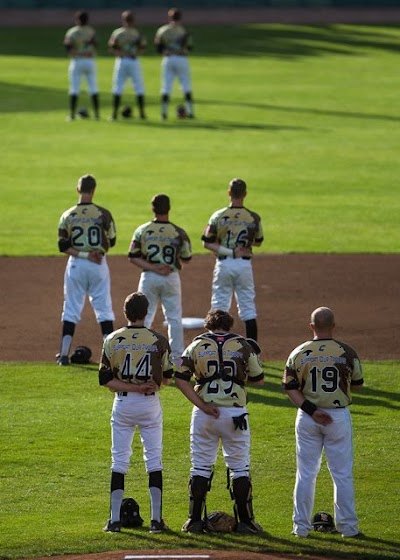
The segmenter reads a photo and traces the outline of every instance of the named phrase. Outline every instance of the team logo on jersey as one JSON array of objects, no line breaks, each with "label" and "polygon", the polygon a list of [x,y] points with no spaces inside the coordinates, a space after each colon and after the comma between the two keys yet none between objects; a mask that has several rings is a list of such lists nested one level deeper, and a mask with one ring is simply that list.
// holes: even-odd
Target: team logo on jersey
[{"label": "team logo on jersey", "polygon": [[211,343],[205,343],[201,345],[204,349],[207,349],[210,345],[211,347]]},{"label": "team logo on jersey", "polygon": [[119,336],[118,338],[117,336],[117,340],[119,344],[124,340],[125,340],[127,339],[123,336]]}]

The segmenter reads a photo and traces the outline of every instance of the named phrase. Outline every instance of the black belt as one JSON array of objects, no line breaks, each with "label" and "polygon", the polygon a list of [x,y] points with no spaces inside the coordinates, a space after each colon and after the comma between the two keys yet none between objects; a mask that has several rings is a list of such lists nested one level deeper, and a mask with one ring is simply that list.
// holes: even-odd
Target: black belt
[{"label": "black belt", "polygon": [[[228,258],[230,258],[234,259],[235,257],[222,256],[218,256],[218,260],[224,260]],[[237,260],[241,259],[244,260],[251,260],[251,257],[239,257],[235,259]]]},{"label": "black belt", "polygon": [[[128,394],[128,392],[118,392],[118,396],[122,397],[126,397]],[[155,392],[151,392],[153,393],[146,394],[145,396],[150,396],[155,395]]]}]

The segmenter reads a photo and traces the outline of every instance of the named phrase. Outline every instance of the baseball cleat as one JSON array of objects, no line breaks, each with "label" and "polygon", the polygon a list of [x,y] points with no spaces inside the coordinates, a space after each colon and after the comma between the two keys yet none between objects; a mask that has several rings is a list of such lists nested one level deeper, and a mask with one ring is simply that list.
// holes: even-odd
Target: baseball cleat
[{"label": "baseball cleat", "polygon": [[346,535],[342,534],[342,537],[345,538],[361,539],[365,538],[365,534],[363,532],[359,531],[359,532],[353,535]]},{"label": "baseball cleat", "polygon": [[57,364],[61,366],[68,366],[70,363],[69,357],[67,356],[61,356],[58,354],[57,353],[56,358]]},{"label": "baseball cleat", "polygon": [[169,529],[163,520],[159,521],[153,520],[151,520],[151,525],[149,531],[151,533],[159,533],[164,532],[169,530]]},{"label": "baseball cleat", "polygon": [[114,533],[119,533],[121,529],[121,521],[111,522],[111,520],[108,520],[106,525],[103,528],[103,532]]},{"label": "baseball cleat", "polygon": [[185,532],[192,534],[202,534],[205,532],[204,529],[204,524],[202,520],[197,521],[193,521],[189,518],[182,527],[180,531]]},{"label": "baseball cleat", "polygon": [[291,533],[294,537],[303,539],[308,538],[308,534],[303,534],[295,533],[293,530]]}]

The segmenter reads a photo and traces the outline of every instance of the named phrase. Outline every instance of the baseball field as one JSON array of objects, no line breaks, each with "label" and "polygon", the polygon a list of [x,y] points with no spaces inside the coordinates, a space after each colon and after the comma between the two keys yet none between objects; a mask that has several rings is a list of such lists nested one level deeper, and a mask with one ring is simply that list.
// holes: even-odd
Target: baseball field
[{"label": "baseball field", "polygon": [[[0,49],[0,123],[3,141],[1,173],[3,218],[0,223],[1,406],[0,425],[0,559],[11,559],[90,554],[99,559],[122,559],[127,554],[203,555],[215,559],[314,558],[368,560],[399,558],[400,538],[398,527],[399,437],[398,424],[400,384],[399,303],[400,254],[399,213],[400,78],[398,72],[399,26],[266,24],[190,25],[196,47],[191,57],[196,120],[159,119],[160,60],[151,45],[155,24],[141,26],[150,44],[142,60],[146,91],[148,121],[122,120],[110,123],[112,60],[106,49],[107,39],[118,21],[96,26],[99,42],[98,69],[102,118],[67,122],[67,60],[60,44],[70,20],[53,27],[3,27]],[[172,198],[171,220],[188,230],[195,256],[182,274],[184,315],[204,316],[209,307],[213,258],[202,249],[200,236],[211,212],[227,204],[228,180],[241,176],[248,184],[247,204],[263,218],[265,241],[254,257],[260,336],[266,376],[266,387],[249,390],[252,433],[252,471],[255,513],[266,532],[254,538],[225,535],[185,535],[179,530],[187,515],[190,406],[173,385],[161,391],[164,411],[164,517],[171,530],[167,535],[149,535],[147,480],[137,439],[125,492],[139,500],[144,527],[112,535],[100,531],[108,515],[111,394],[98,386],[96,364],[58,368],[53,360],[60,340],[64,258],[57,251],[57,224],[61,212],[75,203],[77,178],[91,172],[99,182],[94,202],[111,209],[117,225],[117,244],[109,256],[116,324],[122,324],[122,302],[126,295],[137,288],[138,270],[129,264],[126,256],[133,229],[151,218],[150,198],[163,191]],[[308,336],[307,325],[311,310],[319,305],[330,305],[337,315],[337,336],[355,346],[364,364],[365,390],[354,398],[353,411],[357,510],[365,539],[349,542],[336,535],[314,534],[304,541],[290,536],[295,463],[294,432],[295,409],[281,392],[280,377],[288,353]],[[88,304],[73,343],[90,345],[97,363],[101,345],[99,330]],[[207,508],[232,512],[223,463],[219,458]],[[315,509],[332,512],[332,486],[325,462],[318,479]],[[127,87],[123,102],[134,107],[134,94]],[[86,91],[82,93],[79,106],[91,109]],[[178,88],[173,93],[173,108],[181,101]],[[165,333],[160,313],[154,326]],[[186,331],[187,342],[199,331]]]}]

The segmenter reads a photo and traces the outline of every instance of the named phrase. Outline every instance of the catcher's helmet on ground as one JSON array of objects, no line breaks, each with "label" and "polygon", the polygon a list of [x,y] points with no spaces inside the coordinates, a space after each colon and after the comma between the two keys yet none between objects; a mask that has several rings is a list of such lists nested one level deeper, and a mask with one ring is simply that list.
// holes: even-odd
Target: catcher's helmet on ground
[{"label": "catcher's helmet on ground", "polygon": [[123,499],[120,511],[120,517],[121,523],[123,527],[138,527],[143,524],[143,520],[140,515],[139,505],[132,497]]},{"label": "catcher's helmet on ground", "polygon": [[181,104],[177,106],[176,111],[176,117],[182,119],[187,117],[186,109],[184,105]]},{"label": "catcher's helmet on ground", "polygon": [[80,118],[89,118],[90,115],[89,114],[88,110],[85,108],[80,108],[77,112]]},{"label": "catcher's helmet on ground", "polygon": [[326,532],[328,533],[336,531],[333,517],[329,513],[323,512],[318,512],[314,515],[312,524],[315,531],[320,532]]},{"label": "catcher's helmet on ground", "polygon": [[70,359],[71,363],[80,364],[86,364],[90,363],[90,359],[92,355],[91,349],[85,346],[77,346],[74,352],[71,356]]},{"label": "catcher's helmet on ground", "polygon": [[122,108],[121,113],[122,117],[125,118],[131,118],[132,116],[132,111],[131,107],[127,106],[126,106]]}]

